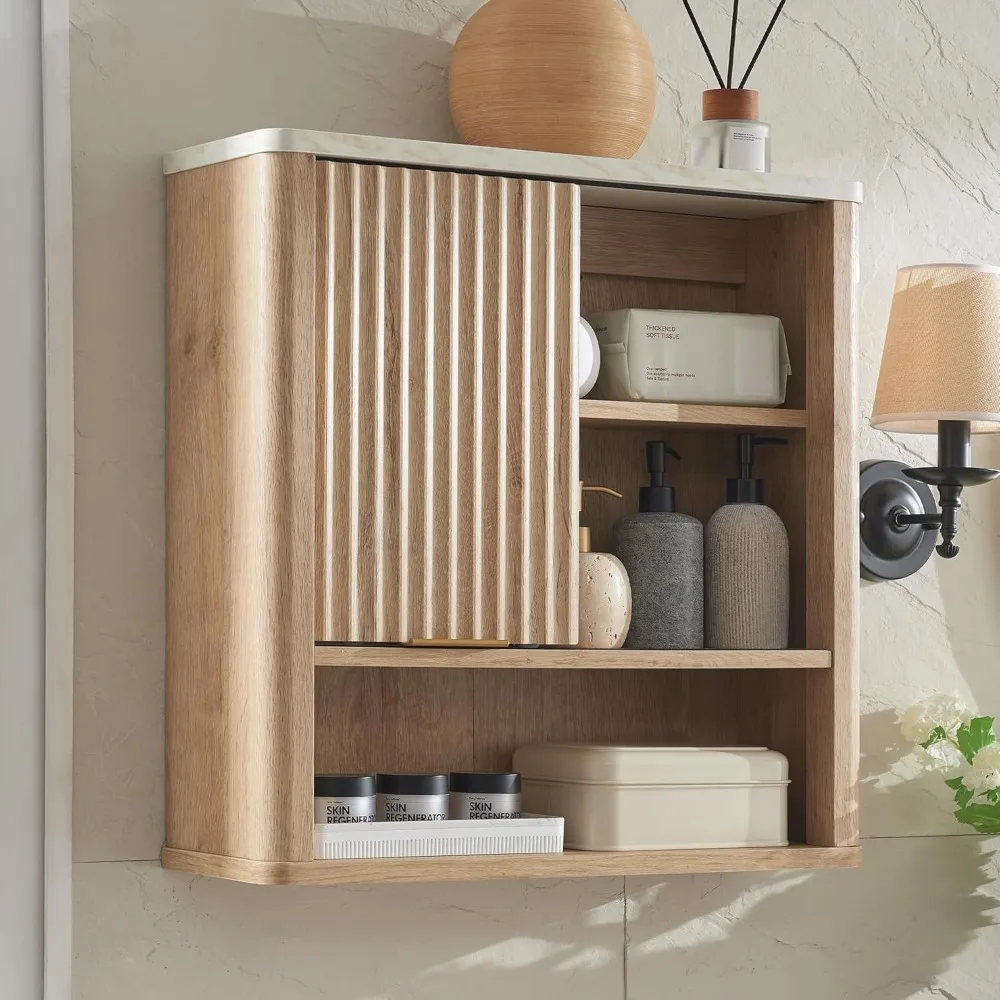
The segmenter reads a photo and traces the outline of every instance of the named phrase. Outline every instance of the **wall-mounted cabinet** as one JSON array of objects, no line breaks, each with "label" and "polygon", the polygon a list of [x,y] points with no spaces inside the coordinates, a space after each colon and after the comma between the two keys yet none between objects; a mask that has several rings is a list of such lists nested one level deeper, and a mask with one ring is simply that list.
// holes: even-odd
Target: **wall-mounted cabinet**
[{"label": "wall-mounted cabinet", "polygon": [[[767,176],[661,168],[647,164],[280,130],[256,133],[172,155],[167,161],[169,339],[168,450],[167,844],[166,867],[258,882],[397,881],[857,865],[857,544],[853,311],[856,188]],[[312,773],[507,768],[516,745],[552,741],[765,744],[788,756],[790,848],[345,862],[313,860]],[[705,520],[719,504],[739,429],[780,430],[790,446],[759,459],[770,502],[787,525],[791,551],[791,645],[781,652],[577,650],[577,481],[610,483],[626,495],[622,505],[585,501],[596,549],[607,548],[613,517],[633,511],[651,428],[682,453],[677,507]],[[774,409],[576,399],[575,316],[625,307],[765,312],[782,318],[794,373],[785,406]],[[384,644],[455,639],[496,640],[539,648],[447,649]]]}]

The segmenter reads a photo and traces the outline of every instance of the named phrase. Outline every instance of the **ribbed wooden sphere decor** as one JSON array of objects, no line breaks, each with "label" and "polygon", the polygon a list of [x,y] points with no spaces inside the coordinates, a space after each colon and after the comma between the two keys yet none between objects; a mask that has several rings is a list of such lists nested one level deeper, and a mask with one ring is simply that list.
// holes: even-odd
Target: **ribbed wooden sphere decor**
[{"label": "ribbed wooden sphere decor", "polygon": [[611,0],[490,0],[466,23],[453,50],[449,80],[449,99],[452,119],[462,140],[472,144],[622,158],[632,157],[641,145],[651,125],[655,105],[656,77],[649,45],[635,21]]}]

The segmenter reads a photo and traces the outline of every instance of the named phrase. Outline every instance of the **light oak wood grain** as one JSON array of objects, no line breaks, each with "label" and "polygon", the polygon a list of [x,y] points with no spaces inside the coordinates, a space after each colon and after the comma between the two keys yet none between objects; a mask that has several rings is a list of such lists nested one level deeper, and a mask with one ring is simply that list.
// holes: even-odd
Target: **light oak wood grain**
[{"label": "light oak wood grain", "polygon": [[401,670],[346,669],[316,671],[316,704],[315,773],[355,773],[396,772],[435,773],[473,769],[474,757],[473,671],[423,669]]},{"label": "light oak wood grain", "polygon": [[784,848],[764,848],[635,852],[596,852],[568,851],[561,854],[366,860],[316,861],[301,863],[272,863],[165,849],[161,859],[164,868],[188,873],[264,885],[329,885],[367,883],[372,884],[595,877],[620,877],[628,875],[686,875],[702,873],[853,868],[861,865],[861,847],[836,848],[792,846]]},{"label": "light oak wood grain", "polygon": [[830,668],[831,658],[828,651],[792,649],[767,651],[761,650],[607,650],[576,648],[511,648],[493,649],[417,648],[401,646],[363,646],[317,645],[314,650],[316,667],[457,668],[491,669],[495,668],[641,670],[748,670],[793,669],[821,670]]},{"label": "light oak wood grain", "polygon": [[806,680],[807,837],[810,843],[841,846],[859,842],[859,650],[858,493],[855,292],[856,219],[853,205],[832,202],[810,209],[811,225],[807,256],[809,291],[806,321],[807,347],[810,363],[808,398],[806,532],[808,558],[807,595],[807,642],[833,650],[833,668],[821,682]]},{"label": "light oak wood grain", "polygon": [[747,270],[745,283],[737,289],[735,309],[740,312],[778,316],[782,322],[786,338],[791,368],[784,405],[791,408],[805,408],[808,382],[813,370],[813,360],[807,351],[806,328],[806,300],[811,291],[806,266],[806,250],[811,234],[810,210],[779,217],[747,222]]},{"label": "light oak wood grain", "polygon": [[610,274],[592,273],[584,271],[580,280],[581,312],[585,316],[621,309],[663,309],[737,312],[737,297],[739,286],[701,281],[691,281]]},{"label": "light oak wood grain", "polygon": [[697,281],[738,285],[746,278],[746,223],[742,221],[596,207],[583,207],[581,218],[581,267],[587,273]]},{"label": "light oak wood grain", "polygon": [[581,426],[627,427],[640,425],[652,428],[662,425],[675,425],[680,428],[693,429],[770,430],[803,429],[807,426],[806,410],[698,404],[684,404],[653,402],[582,399],[579,404]]},{"label": "light oak wood grain", "polygon": [[317,476],[316,639],[329,641],[396,642],[411,639],[503,639],[523,643],[574,643],[577,626],[576,500],[578,412],[575,319],[579,311],[579,192],[569,185],[339,163],[320,163],[320,263]]},{"label": "light oak wood grain", "polygon": [[313,158],[303,154],[261,154],[172,176],[167,180],[167,282],[168,298],[166,676],[167,842],[171,848],[278,861],[306,860],[312,856],[313,632],[314,429],[313,414],[315,187]]},{"label": "light oak wood grain", "polygon": [[607,745],[735,745],[738,722],[736,712],[718,712],[730,682],[728,671],[707,672],[632,670],[540,670],[473,671],[475,691],[475,769],[502,772],[511,769],[513,752],[518,746],[550,742]]}]

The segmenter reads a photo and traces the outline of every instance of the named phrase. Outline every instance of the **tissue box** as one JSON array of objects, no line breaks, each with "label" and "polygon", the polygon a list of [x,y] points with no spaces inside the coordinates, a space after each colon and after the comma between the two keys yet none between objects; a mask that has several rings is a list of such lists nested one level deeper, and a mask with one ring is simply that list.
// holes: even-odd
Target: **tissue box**
[{"label": "tissue box", "polygon": [[601,367],[593,396],[606,399],[726,404],[753,406],[775,406],[784,402],[787,378],[791,371],[783,328],[779,318],[770,316],[722,313],[630,309],[589,316],[601,349]]}]

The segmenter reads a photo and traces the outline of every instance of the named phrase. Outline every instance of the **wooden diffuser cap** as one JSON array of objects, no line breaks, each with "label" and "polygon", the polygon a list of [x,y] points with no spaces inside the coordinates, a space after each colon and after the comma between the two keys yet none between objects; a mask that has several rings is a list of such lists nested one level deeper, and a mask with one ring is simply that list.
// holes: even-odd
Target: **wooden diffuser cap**
[{"label": "wooden diffuser cap", "polygon": [[759,94],[756,90],[742,89],[715,89],[703,91],[703,120],[731,120],[754,121],[759,120]]}]

